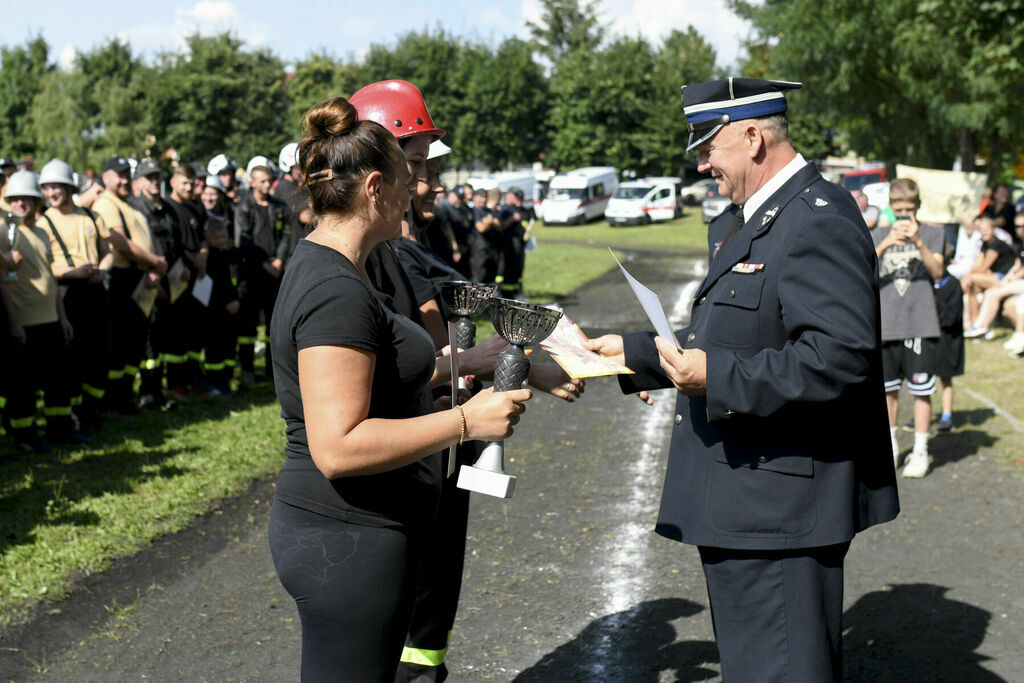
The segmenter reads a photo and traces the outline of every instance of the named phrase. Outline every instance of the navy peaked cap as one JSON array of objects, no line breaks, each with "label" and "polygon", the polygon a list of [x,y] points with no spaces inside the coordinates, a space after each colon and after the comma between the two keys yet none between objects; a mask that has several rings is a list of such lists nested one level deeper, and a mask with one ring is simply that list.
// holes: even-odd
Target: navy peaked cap
[{"label": "navy peaked cap", "polygon": [[734,121],[773,115],[787,111],[786,91],[803,88],[802,83],[761,79],[730,77],[681,87],[683,108],[690,134],[686,152],[691,151],[715,135],[725,124]]}]

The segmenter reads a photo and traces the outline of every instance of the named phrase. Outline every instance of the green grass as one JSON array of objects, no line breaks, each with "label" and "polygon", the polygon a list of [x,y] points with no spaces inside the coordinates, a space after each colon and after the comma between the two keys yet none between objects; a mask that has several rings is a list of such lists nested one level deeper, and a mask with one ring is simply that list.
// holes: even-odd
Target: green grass
[{"label": "green grass", "polygon": [[0,540],[0,624],[22,620],[35,603],[62,598],[77,577],[105,570],[117,558],[134,554],[160,536],[188,527],[195,516],[211,509],[215,501],[246,489],[253,480],[275,474],[282,461],[284,438],[279,409],[270,387],[263,385],[250,392],[223,400],[203,399],[168,412],[125,419],[113,418],[90,447],[44,455],[6,455],[0,474],[0,514],[3,530]]},{"label": "green grass", "polygon": [[[565,242],[603,247],[607,246],[638,249],[656,249],[662,251],[677,251],[683,253],[707,253],[707,227],[701,220],[699,207],[688,207],[682,217],[668,222],[639,226],[611,227],[604,219],[579,226],[546,225],[541,224],[534,228],[533,234],[542,248],[547,242],[556,243]],[[532,258],[538,251],[527,257]]]}]

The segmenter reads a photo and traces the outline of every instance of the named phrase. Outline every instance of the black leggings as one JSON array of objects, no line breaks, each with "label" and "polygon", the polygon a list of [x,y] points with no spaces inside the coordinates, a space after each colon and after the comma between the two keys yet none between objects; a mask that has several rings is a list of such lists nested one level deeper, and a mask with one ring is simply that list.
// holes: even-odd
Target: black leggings
[{"label": "black leggings", "polygon": [[404,531],[347,523],[274,500],[268,533],[274,564],[282,584],[295,600],[301,621],[302,643],[301,679],[306,683],[324,681],[393,682],[402,651],[415,595],[416,559],[413,542]]}]

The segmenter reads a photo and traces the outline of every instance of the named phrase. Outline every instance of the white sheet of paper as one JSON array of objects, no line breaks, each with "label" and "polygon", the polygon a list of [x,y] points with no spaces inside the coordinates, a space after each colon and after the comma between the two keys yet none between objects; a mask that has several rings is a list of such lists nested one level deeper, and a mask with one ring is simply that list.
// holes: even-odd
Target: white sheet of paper
[{"label": "white sheet of paper", "polygon": [[213,280],[208,274],[202,278],[197,279],[193,287],[192,294],[204,307],[208,307],[210,302],[213,286]]},{"label": "white sheet of paper", "polygon": [[658,298],[657,294],[645,286],[628,273],[609,246],[609,251],[622,272],[659,337],[676,348],[680,347]]}]

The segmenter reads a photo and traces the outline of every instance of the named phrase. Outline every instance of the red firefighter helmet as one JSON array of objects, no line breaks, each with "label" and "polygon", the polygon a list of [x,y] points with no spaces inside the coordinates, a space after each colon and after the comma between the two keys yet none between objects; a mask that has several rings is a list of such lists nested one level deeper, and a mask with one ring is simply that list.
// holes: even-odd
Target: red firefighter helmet
[{"label": "red firefighter helmet", "polygon": [[403,80],[386,80],[370,84],[362,88],[349,98],[349,102],[355,107],[361,120],[371,120],[383,126],[399,140],[419,134],[429,134],[432,142],[445,136],[445,130],[436,127],[431,118],[421,93],[415,85]]}]

